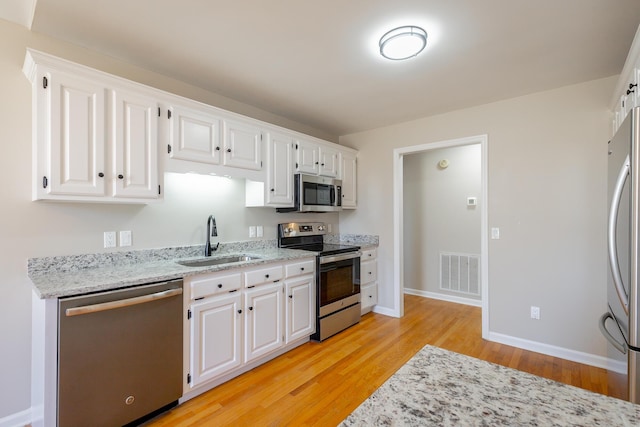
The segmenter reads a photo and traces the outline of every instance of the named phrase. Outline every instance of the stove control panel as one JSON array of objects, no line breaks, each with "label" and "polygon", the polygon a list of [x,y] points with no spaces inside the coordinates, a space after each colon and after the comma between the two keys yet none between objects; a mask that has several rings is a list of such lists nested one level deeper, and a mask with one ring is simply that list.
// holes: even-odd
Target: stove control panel
[{"label": "stove control panel", "polygon": [[326,234],[327,227],[325,223],[313,222],[315,223],[288,223],[278,224],[278,234],[280,238],[284,238],[301,236],[313,236]]}]

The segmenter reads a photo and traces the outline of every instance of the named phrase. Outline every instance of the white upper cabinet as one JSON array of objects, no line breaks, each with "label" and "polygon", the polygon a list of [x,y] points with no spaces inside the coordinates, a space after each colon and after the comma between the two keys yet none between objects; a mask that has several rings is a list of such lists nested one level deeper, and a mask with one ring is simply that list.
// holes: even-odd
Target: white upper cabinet
[{"label": "white upper cabinet", "polygon": [[114,116],[111,121],[114,132],[112,146],[114,150],[115,168],[113,174],[118,179],[112,180],[114,184],[113,197],[151,199],[159,197],[158,178],[158,105],[157,100],[124,90],[113,90],[112,95],[112,108]]},{"label": "white upper cabinet", "polygon": [[34,199],[44,199],[50,196],[105,196],[105,176],[109,171],[105,162],[105,139],[106,135],[105,116],[105,87],[95,82],[59,72],[44,69],[39,71],[33,89],[36,95],[34,100],[35,118],[34,132],[37,136],[34,153],[37,157],[37,172],[34,178]]},{"label": "white upper cabinet", "polygon": [[342,205],[343,209],[354,209],[357,205],[357,200],[356,196],[357,192],[357,162],[355,153],[345,151],[342,152],[340,157],[341,167],[341,172],[340,177],[342,181]]},{"label": "white upper cabinet", "polygon": [[160,198],[157,143],[158,133],[158,102],[135,85],[94,70],[34,51],[28,50],[23,70],[32,83],[33,97],[33,200],[134,203],[146,203]]},{"label": "white upper cabinet", "polygon": [[319,174],[319,145],[315,143],[304,140],[296,140],[296,172],[312,174]]},{"label": "white upper cabinet", "polygon": [[216,165],[220,164],[221,152],[221,118],[200,109],[191,108],[173,103],[169,109],[170,113],[169,117],[170,139],[167,149],[170,158],[204,163]]},{"label": "white upper cabinet", "polygon": [[223,165],[228,166],[252,170],[262,170],[262,145],[263,133],[261,128],[250,123],[226,119],[224,122],[224,142]]},{"label": "white upper cabinet", "polygon": [[339,162],[339,153],[337,150],[327,146],[320,146],[319,151],[319,157],[320,161],[319,170],[319,175],[330,177],[338,177],[340,165]]},{"label": "white upper cabinet", "polygon": [[615,89],[613,105],[613,133],[615,133],[624,120],[626,116],[632,108],[640,106],[640,26],[636,33]]},{"label": "white upper cabinet", "polygon": [[271,133],[268,138],[267,149],[268,153],[267,168],[266,205],[277,207],[286,206],[293,206],[293,163],[294,145],[293,138],[283,134]]}]

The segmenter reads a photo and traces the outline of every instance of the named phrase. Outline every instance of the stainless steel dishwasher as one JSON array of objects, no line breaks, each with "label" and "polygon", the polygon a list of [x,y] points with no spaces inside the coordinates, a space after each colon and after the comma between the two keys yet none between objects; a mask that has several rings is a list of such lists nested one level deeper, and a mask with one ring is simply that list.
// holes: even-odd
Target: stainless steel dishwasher
[{"label": "stainless steel dishwasher", "polygon": [[182,393],[182,332],[183,288],[182,279],[81,296],[59,299],[58,370],[58,426],[120,426],[130,423],[158,410],[176,404]]}]

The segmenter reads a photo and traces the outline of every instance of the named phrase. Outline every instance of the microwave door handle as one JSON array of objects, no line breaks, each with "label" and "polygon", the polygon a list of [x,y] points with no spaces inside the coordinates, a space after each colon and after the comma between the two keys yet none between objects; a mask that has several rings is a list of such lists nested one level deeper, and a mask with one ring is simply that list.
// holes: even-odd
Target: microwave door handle
[{"label": "microwave door handle", "polygon": [[630,160],[628,154],[618,175],[612,199],[610,209],[608,225],[608,257],[616,292],[624,310],[627,315],[629,314],[629,299],[624,286],[620,271],[618,259],[616,230],[617,228],[617,217],[624,185],[630,170]]},{"label": "microwave door handle", "polygon": [[599,327],[601,331],[604,336],[612,345],[616,349],[623,354],[626,354],[626,345],[617,341],[609,331],[606,327],[606,321],[609,319],[614,319],[610,312],[607,312],[601,316],[599,323]]},{"label": "microwave door handle", "polygon": [[330,204],[331,206],[335,206],[336,204],[336,197],[335,186],[331,185],[333,186],[330,186]]}]

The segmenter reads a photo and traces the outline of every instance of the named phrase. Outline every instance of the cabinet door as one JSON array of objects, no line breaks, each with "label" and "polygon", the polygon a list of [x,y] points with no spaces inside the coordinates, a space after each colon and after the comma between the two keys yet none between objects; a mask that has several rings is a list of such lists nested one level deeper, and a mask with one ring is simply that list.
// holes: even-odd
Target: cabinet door
[{"label": "cabinet door", "polygon": [[357,204],[356,190],[357,184],[357,170],[356,155],[351,153],[342,153],[341,158],[341,169],[342,191],[342,208],[356,208]]},{"label": "cabinet door", "polygon": [[286,343],[294,341],[300,338],[311,336],[315,331],[315,281],[314,276],[306,276],[285,282],[285,293],[287,297],[286,310]]},{"label": "cabinet door", "polygon": [[338,176],[339,168],[339,155],[338,151],[328,147],[320,147],[319,154],[320,161],[319,170],[319,175],[336,178]]},{"label": "cabinet door", "polygon": [[224,145],[223,162],[225,166],[235,167],[253,170],[262,170],[262,165],[261,149],[262,141],[262,130],[249,124],[227,120],[224,120]]},{"label": "cabinet door", "polygon": [[283,320],[283,310],[282,306],[283,296],[283,284],[273,284],[271,285],[263,285],[245,292],[245,302],[244,306],[246,315],[245,324],[245,362],[249,362],[281,347],[284,341]]},{"label": "cabinet door", "polygon": [[301,173],[318,174],[319,170],[319,147],[317,144],[303,140],[298,140],[296,143],[296,171]]},{"label": "cabinet door", "polygon": [[157,149],[158,141],[157,137],[158,123],[158,103],[153,99],[116,89],[112,94],[112,121],[114,133],[113,138],[115,165],[115,177],[113,193],[114,197],[146,198],[150,199],[159,198],[158,177],[158,154]]},{"label": "cabinet door", "polygon": [[170,131],[170,157],[176,159],[193,161],[218,165],[220,162],[221,140],[221,120],[213,115],[206,112],[175,105],[171,106]]},{"label": "cabinet door", "polygon": [[225,373],[241,365],[241,348],[242,320],[241,297],[237,292],[220,297],[212,298],[191,305],[192,316],[191,323],[191,360],[190,367],[192,378],[191,386],[193,387]]},{"label": "cabinet door", "polygon": [[271,134],[268,143],[267,184],[266,205],[285,207],[293,205],[293,139],[284,135],[275,134]]},{"label": "cabinet door", "polygon": [[38,116],[38,150],[44,150],[47,164],[37,184],[41,183],[45,194],[60,195],[100,196],[105,195],[105,154],[105,87],[95,82],[58,72],[44,74],[40,80],[42,84],[37,102],[45,105],[44,117]]}]

